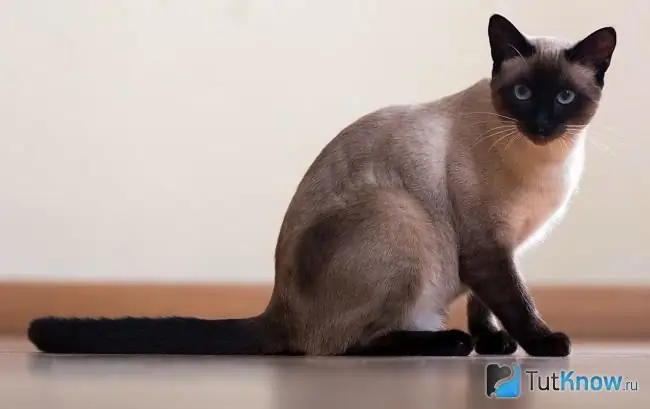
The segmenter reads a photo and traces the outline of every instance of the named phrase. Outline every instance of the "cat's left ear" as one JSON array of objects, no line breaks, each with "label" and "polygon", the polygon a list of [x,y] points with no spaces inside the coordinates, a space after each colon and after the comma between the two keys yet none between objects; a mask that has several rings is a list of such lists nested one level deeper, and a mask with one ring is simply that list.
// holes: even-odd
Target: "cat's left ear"
[{"label": "cat's left ear", "polygon": [[605,74],[610,64],[617,40],[617,33],[613,27],[604,27],[592,33],[588,36],[566,51],[566,56],[569,61],[588,66],[596,70],[597,79],[602,83]]}]

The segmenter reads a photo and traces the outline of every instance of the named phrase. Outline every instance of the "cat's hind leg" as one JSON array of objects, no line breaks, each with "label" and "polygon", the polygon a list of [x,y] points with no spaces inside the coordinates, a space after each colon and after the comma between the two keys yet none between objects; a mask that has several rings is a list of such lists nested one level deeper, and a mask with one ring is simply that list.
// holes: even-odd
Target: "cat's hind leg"
[{"label": "cat's hind leg", "polygon": [[433,223],[419,203],[405,192],[381,190],[360,194],[344,208],[338,209],[323,215],[303,231],[287,262],[280,257],[280,268],[286,263],[289,281],[278,284],[275,305],[280,306],[292,317],[292,348],[313,355],[363,354],[368,355],[467,355],[471,350],[471,340],[468,334],[457,331],[437,331],[444,328],[443,316],[437,315],[460,284],[453,274],[443,274],[444,267],[455,268],[456,255],[448,249],[456,247],[446,236],[440,234],[441,225]]},{"label": "cat's hind leg", "polygon": [[347,350],[343,355],[350,356],[466,356],[470,354],[473,348],[472,341],[470,335],[460,330],[452,329],[453,330],[429,331],[395,331],[380,337],[362,346],[354,346]]}]

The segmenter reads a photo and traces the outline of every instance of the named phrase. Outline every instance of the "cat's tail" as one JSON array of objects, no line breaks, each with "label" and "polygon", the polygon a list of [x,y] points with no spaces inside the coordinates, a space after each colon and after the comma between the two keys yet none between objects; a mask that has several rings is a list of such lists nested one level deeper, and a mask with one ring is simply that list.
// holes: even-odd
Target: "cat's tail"
[{"label": "cat's tail", "polygon": [[31,322],[28,331],[28,338],[39,350],[48,353],[79,354],[158,354],[181,355],[266,355],[283,353],[282,341],[267,323],[263,315],[254,318],[213,320],[180,317],[158,318],[121,318],[117,319],[99,318],[69,318],[49,317],[37,318]]}]

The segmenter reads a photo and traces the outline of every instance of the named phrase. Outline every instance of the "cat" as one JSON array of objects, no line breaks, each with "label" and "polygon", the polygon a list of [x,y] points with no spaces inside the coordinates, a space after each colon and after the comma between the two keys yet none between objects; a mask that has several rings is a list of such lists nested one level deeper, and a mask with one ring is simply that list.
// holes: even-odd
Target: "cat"
[{"label": "cat", "polygon": [[[520,346],[530,356],[567,356],[572,346],[567,334],[552,331],[539,314],[513,260],[518,252],[540,240],[550,227],[560,220],[579,182],[584,164],[586,129],[597,110],[617,39],[614,27],[603,27],[577,42],[523,35],[507,18],[494,13],[487,22],[492,64],[491,75],[453,94],[425,103],[384,107],[362,117],[346,127],[322,150],[302,179],[283,219],[275,252],[275,282],[268,308],[256,318],[217,320],[178,317],[109,319],[44,317],[33,320],[27,334],[39,350],[54,353],[268,355],[408,355],[466,356],[474,350],[479,354],[511,354]],[[464,293],[468,293],[468,332],[444,328],[449,304]]]}]

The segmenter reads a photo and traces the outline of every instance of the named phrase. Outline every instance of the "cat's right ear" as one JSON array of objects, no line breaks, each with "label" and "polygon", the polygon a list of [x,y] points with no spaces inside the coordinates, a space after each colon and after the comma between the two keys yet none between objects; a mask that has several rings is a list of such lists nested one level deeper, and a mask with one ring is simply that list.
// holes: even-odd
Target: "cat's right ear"
[{"label": "cat's right ear", "polygon": [[527,39],[508,19],[498,14],[495,14],[490,17],[488,27],[488,33],[493,63],[493,75],[498,72],[503,62],[509,59],[517,57],[528,57],[535,53],[535,48]]}]

